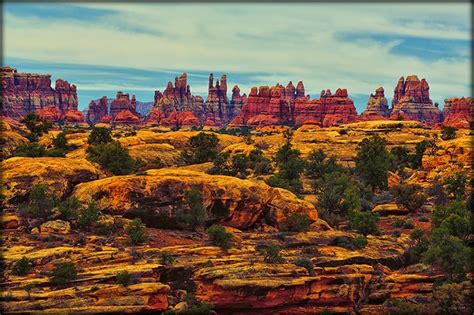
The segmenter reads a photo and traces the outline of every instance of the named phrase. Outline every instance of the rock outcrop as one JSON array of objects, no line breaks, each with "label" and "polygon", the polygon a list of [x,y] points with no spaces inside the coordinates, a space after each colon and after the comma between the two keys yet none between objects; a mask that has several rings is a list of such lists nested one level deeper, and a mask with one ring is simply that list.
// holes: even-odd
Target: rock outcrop
[{"label": "rock outcrop", "polygon": [[76,187],[73,195],[84,201],[94,199],[100,208],[106,209],[116,214],[123,214],[130,217],[140,216],[148,226],[164,228],[177,228],[188,210],[183,200],[185,192],[193,187],[199,189],[203,195],[203,204],[207,209],[209,221],[220,222],[225,225],[240,229],[247,229],[258,223],[264,223],[275,226],[280,226],[288,213],[296,212],[308,215],[312,221],[316,221],[318,216],[315,208],[311,203],[298,199],[295,195],[285,190],[272,188],[266,185],[258,184],[248,180],[243,180],[228,176],[210,175],[200,172],[176,169],[164,169],[160,170],[149,170],[145,176],[115,176],[83,184]]},{"label": "rock outcrop", "polygon": [[443,109],[443,116],[444,118],[443,125],[449,126],[457,128],[461,128],[474,129],[474,121],[473,117],[474,109],[474,105],[473,98],[469,97],[465,97],[459,98],[454,97],[452,98],[445,99],[445,105]]},{"label": "rock outcrop", "polygon": [[435,123],[440,121],[440,115],[441,113],[437,106],[434,105],[429,95],[429,85],[425,79],[420,79],[415,75],[409,75],[405,81],[404,76],[400,78],[394,92],[394,97],[392,101],[392,106],[391,119],[396,119],[401,116],[406,120],[416,120],[422,122],[430,122]]},{"label": "rock outcrop", "polygon": [[267,86],[261,86],[258,90],[255,86],[251,90],[245,106],[242,109],[239,115],[232,120],[231,125],[241,125],[262,126],[269,125],[290,124],[301,125],[307,123],[317,124],[323,126],[330,126],[343,123],[353,122],[357,120],[357,113],[353,102],[348,96],[347,89],[338,89],[333,96],[329,90],[321,92],[321,98],[311,100],[309,96],[305,96],[305,91],[303,81],[298,82],[297,87],[290,81],[286,87],[279,84],[270,88]]},{"label": "rock outcrop", "polygon": [[99,100],[92,100],[89,104],[86,117],[86,122],[93,124],[103,122],[104,117],[107,116],[108,120],[107,122],[111,121],[108,115],[108,100],[106,96],[104,96]]},{"label": "rock outcrop", "polygon": [[196,126],[200,125],[198,118],[202,114],[203,108],[203,99],[199,96],[194,96],[191,94],[190,87],[187,83],[187,74],[183,73],[180,77],[175,77],[175,85],[170,80],[162,94],[159,90],[155,92],[155,102],[147,119],[148,122],[157,123],[162,126],[172,127],[191,126]]},{"label": "rock outcrop", "polygon": [[229,104],[228,115],[228,120],[230,121],[236,116],[240,114],[242,108],[246,103],[247,99],[247,95],[245,93],[241,95],[240,92],[240,88],[236,85],[235,85],[232,90],[232,95],[231,100]]},{"label": "rock outcrop", "polygon": [[227,78],[224,73],[221,77],[221,81],[217,80],[214,87],[214,82],[213,73],[211,73],[209,77],[208,94],[205,104],[203,115],[205,116],[202,119],[206,125],[221,125],[225,123],[228,119],[230,113],[228,112],[229,108],[229,104],[227,96]]},{"label": "rock outcrop", "polygon": [[16,119],[20,119],[30,112],[35,112],[47,119],[55,122],[64,120],[70,122],[82,122],[84,119],[82,113],[77,110],[78,103],[76,86],[60,79],[56,81],[54,90],[51,86],[51,75],[44,74],[18,73],[17,69],[6,66],[1,68],[2,91],[1,95],[2,101],[1,115]]},{"label": "rock outcrop", "polygon": [[387,119],[390,115],[390,111],[387,100],[384,94],[384,87],[380,87],[376,89],[375,94],[370,94],[369,100],[365,111],[361,114],[361,118],[365,120],[380,120]]},{"label": "rock outcrop", "polygon": [[111,103],[109,112],[110,118],[113,123],[122,123],[129,124],[127,123],[135,124],[140,122],[140,115],[136,111],[136,102],[135,95],[133,95],[131,101],[129,95],[130,94],[126,94],[119,90],[115,99]]}]

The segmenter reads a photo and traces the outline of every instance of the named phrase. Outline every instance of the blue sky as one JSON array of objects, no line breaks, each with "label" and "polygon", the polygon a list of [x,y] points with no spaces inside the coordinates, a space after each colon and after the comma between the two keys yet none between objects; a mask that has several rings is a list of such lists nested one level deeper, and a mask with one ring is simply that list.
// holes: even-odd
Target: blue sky
[{"label": "blue sky", "polygon": [[322,89],[347,88],[359,112],[364,109],[369,95],[379,86],[383,86],[389,99],[393,96],[393,89],[400,76],[415,74],[429,82],[432,99],[442,106],[444,98],[471,95],[471,38],[470,3],[444,4],[373,4],[322,3],[306,4],[251,4],[247,3],[215,4],[142,4],[123,3],[83,4],[9,4],[4,4],[4,63],[25,72],[50,73],[54,79],[61,78],[77,84],[80,108],[85,108],[90,101],[104,95],[114,97],[118,89],[137,96],[140,101],[152,101],[155,89],[163,90],[167,83],[182,72],[187,72],[193,94],[207,96],[207,76],[211,72],[217,77],[224,73],[228,75],[229,94],[232,86],[237,83],[243,92],[248,92],[252,86],[304,81],[307,93],[316,98]]}]

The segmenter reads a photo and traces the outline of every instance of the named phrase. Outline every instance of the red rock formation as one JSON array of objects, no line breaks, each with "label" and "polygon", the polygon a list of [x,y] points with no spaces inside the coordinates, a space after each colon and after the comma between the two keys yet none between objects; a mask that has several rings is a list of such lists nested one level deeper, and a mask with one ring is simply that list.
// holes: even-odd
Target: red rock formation
[{"label": "red rock formation", "polygon": [[236,85],[235,85],[232,90],[232,95],[231,100],[229,104],[228,111],[228,120],[230,121],[236,116],[240,114],[242,108],[246,102],[247,98],[247,94],[240,95],[240,88]]},{"label": "red rock formation", "polygon": [[130,102],[129,94],[125,94],[119,90],[117,93],[116,99],[113,100],[110,106],[109,114],[112,122],[117,123],[136,123],[140,121],[140,115],[136,111],[136,102],[134,94]]},{"label": "red rock formation", "polygon": [[400,116],[407,120],[417,120],[423,122],[438,122],[440,119],[440,112],[438,108],[434,106],[429,96],[429,86],[425,78],[420,81],[416,75],[409,75],[405,81],[404,76],[400,78],[394,92],[394,97],[392,101],[392,110],[390,118],[392,119],[396,119]]},{"label": "red rock formation", "polygon": [[155,102],[147,119],[148,122],[156,122],[161,125],[171,127],[192,126],[196,126],[200,125],[199,117],[203,116],[203,99],[199,96],[192,96],[189,85],[187,83],[187,76],[185,72],[179,77],[175,77],[175,85],[170,81],[162,94],[160,91],[155,91]]},{"label": "red rock formation", "polygon": [[445,105],[443,110],[443,114],[444,118],[443,125],[450,126],[456,128],[474,128],[474,121],[473,117],[474,109],[474,105],[473,98],[469,97],[464,97],[460,98],[452,97],[454,98],[445,99]]},{"label": "red rock formation", "polygon": [[[104,117],[108,114],[108,101],[106,96],[103,96],[100,100],[96,101],[92,100],[89,105],[86,117],[86,121],[89,123],[94,124],[101,122]],[[110,121],[110,117],[108,117],[109,123]]]},{"label": "red rock formation", "polygon": [[305,93],[304,86],[302,81],[298,82],[296,89],[290,80],[286,88],[279,84],[271,88],[267,86],[261,86],[257,93],[257,87],[252,88],[246,103],[239,115],[232,120],[231,125],[246,125],[259,126],[292,123],[300,125],[310,122],[312,124],[316,123],[322,126],[329,126],[337,124],[353,122],[357,119],[357,113],[353,101],[347,96],[347,90],[338,89],[333,96],[329,90],[321,94],[321,98],[312,100]]},{"label": "red rock formation", "polygon": [[221,125],[225,123],[231,115],[229,112],[229,107],[227,95],[227,79],[225,73],[221,77],[221,81],[217,80],[215,87],[213,81],[213,74],[211,73],[209,77],[208,96],[205,103],[204,116],[202,119],[206,124],[208,121],[212,121],[211,125]]},{"label": "red rock formation", "polygon": [[387,100],[384,94],[384,90],[383,86],[376,89],[375,94],[371,94],[368,102],[366,110],[361,114],[361,118],[365,120],[382,120],[387,119],[390,115],[390,111]]},{"label": "red rock formation", "polygon": [[[80,119],[80,115],[76,113],[78,104],[76,86],[60,79],[56,81],[54,90],[51,86],[51,76],[49,75],[26,73],[18,73],[16,69],[7,66],[0,69],[1,74],[2,90],[1,96],[2,100],[1,114],[10,118],[20,119],[29,112],[37,112],[47,119],[54,121],[59,121],[64,119],[66,115],[70,118],[74,116],[74,119]],[[72,111],[71,113],[67,115],[68,111]]]}]

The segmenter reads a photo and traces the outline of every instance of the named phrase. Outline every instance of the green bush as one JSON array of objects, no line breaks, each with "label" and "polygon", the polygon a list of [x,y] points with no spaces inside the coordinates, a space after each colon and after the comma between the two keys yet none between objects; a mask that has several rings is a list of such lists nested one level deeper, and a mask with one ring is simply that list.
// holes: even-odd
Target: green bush
[{"label": "green bush", "polygon": [[364,248],[366,245],[367,247],[368,242],[367,238],[363,235],[357,235],[352,241],[353,246],[354,244],[354,248],[359,249]]},{"label": "green bush", "polygon": [[69,148],[66,136],[67,133],[65,131],[61,131],[52,141],[54,148],[65,151],[66,150]]},{"label": "green bush", "polygon": [[220,225],[213,225],[207,229],[207,232],[211,241],[215,246],[219,246],[221,248],[225,250],[229,249],[231,246],[232,241],[233,237],[232,233],[226,231],[224,227]]},{"label": "green bush", "polygon": [[402,228],[405,222],[403,219],[397,218],[396,220],[395,218],[395,222],[394,220],[391,225],[396,228]]},{"label": "green bush", "polygon": [[460,172],[458,172],[452,176],[447,178],[444,182],[447,191],[451,196],[456,198],[458,200],[462,200],[464,197],[467,183],[467,179],[466,175]]},{"label": "green bush", "polygon": [[392,300],[389,307],[388,306],[389,315],[421,315],[426,314],[426,310],[423,309],[423,306],[409,302],[409,301],[399,299],[395,299],[393,300]]},{"label": "green bush", "polygon": [[87,208],[81,210],[79,213],[76,224],[80,228],[89,228],[97,222],[99,218],[99,212],[95,203],[93,201],[89,203]]},{"label": "green bush", "polygon": [[124,175],[129,174],[137,170],[143,166],[143,162],[138,159],[133,159],[125,148],[124,149],[118,141],[114,141],[112,142],[104,143],[91,146],[87,148],[88,157],[87,159],[91,161],[99,164],[105,169],[109,170],[115,175]]},{"label": "green bush", "polygon": [[401,234],[400,230],[394,230],[392,234],[394,237],[398,237],[397,238],[401,236]]},{"label": "green bush", "polygon": [[316,274],[314,270],[313,264],[310,259],[309,259],[305,257],[303,257],[296,259],[293,263],[297,266],[304,267],[308,272],[311,276],[315,276]]},{"label": "green bush", "polygon": [[213,161],[213,167],[207,171],[210,174],[218,174],[237,177],[242,178],[246,178],[248,174],[247,175],[247,170],[249,162],[248,157],[244,154],[237,154],[231,157],[229,152],[224,152],[217,155],[217,156]]},{"label": "green bush", "polygon": [[186,202],[189,207],[189,213],[185,214],[184,219],[185,219],[186,227],[190,229],[194,230],[198,228],[203,227],[208,217],[206,208],[203,205],[203,199],[201,191],[196,188],[193,188],[185,192],[185,198]]},{"label": "green bush", "polygon": [[146,229],[140,218],[135,218],[129,224],[126,229],[126,231],[129,237],[129,242],[130,240],[131,244],[136,245],[144,243],[148,240],[148,237]]},{"label": "green bush", "polygon": [[42,157],[46,156],[46,149],[43,145],[36,143],[27,143],[19,146],[14,150],[13,155],[13,156],[18,157]]},{"label": "green bush", "polygon": [[32,263],[29,259],[24,256],[23,257],[15,262],[12,268],[12,274],[19,276],[23,276],[29,273],[29,272],[32,268]]},{"label": "green bush", "polygon": [[408,166],[410,158],[408,149],[404,147],[393,147],[390,152],[390,168],[392,171],[403,170],[404,167]]},{"label": "green bush", "polygon": [[376,233],[378,230],[377,225],[380,219],[378,214],[367,211],[368,212],[357,211],[353,211],[350,216],[350,220],[351,228],[366,236],[370,234]]},{"label": "green bush", "polygon": [[266,247],[264,251],[264,261],[265,263],[274,264],[280,264],[285,262],[285,260],[282,256],[279,247],[275,245],[271,245],[267,247]]},{"label": "green bush", "polygon": [[29,200],[25,203],[20,206],[20,211],[24,216],[32,218],[39,218],[46,219],[52,215],[52,210],[55,204],[55,197],[48,193],[46,185],[40,185],[32,186],[32,190],[29,195]]},{"label": "green bush", "polygon": [[60,212],[60,218],[63,220],[72,220],[77,219],[79,210],[81,208],[82,204],[80,200],[73,196],[72,196],[68,198],[63,202],[59,204],[58,208]]},{"label": "green bush", "polygon": [[322,149],[317,150],[313,150],[309,153],[306,164],[306,174],[308,178],[314,179],[318,179],[323,178],[326,174],[336,172],[343,172],[343,167],[336,163],[336,159],[333,157],[328,158]]},{"label": "green bush", "polygon": [[424,153],[428,146],[428,141],[424,140],[416,144],[415,150],[415,154],[414,155],[410,155],[409,159],[410,159],[411,166],[413,169],[417,169],[421,167],[422,165],[422,158]]},{"label": "green bush", "polygon": [[302,214],[295,212],[293,212],[293,213],[286,217],[285,220],[282,225],[282,230],[284,231],[297,232],[306,232],[308,231],[311,224],[311,220],[309,216],[306,214]]},{"label": "green bush", "polygon": [[25,125],[30,132],[30,137],[29,135],[30,140],[35,141],[41,136],[45,133],[49,133],[48,132],[50,128],[51,130],[52,124],[47,121],[39,116],[35,113],[31,112],[26,115],[20,122],[25,124]]},{"label": "green bush", "polygon": [[385,190],[388,186],[388,167],[389,155],[386,149],[386,140],[377,135],[370,138],[364,138],[361,143],[359,143],[357,150],[357,154],[355,158],[356,165],[355,170],[356,174],[363,180],[365,184],[375,189]]},{"label": "green bush", "polygon": [[449,204],[445,206],[437,206],[432,214],[432,218],[434,227],[439,228],[444,227],[450,234],[458,237],[461,239],[467,239],[472,230],[471,223],[472,217],[471,213],[467,207],[466,203],[461,201],[454,201]]},{"label": "green bush", "polygon": [[102,127],[94,127],[88,137],[88,144],[91,145],[96,145],[108,143],[113,141],[110,130],[108,128]]},{"label": "green bush", "polygon": [[187,163],[192,164],[202,163],[214,160],[217,156],[218,152],[217,147],[219,140],[215,134],[201,132],[195,136],[191,137],[188,142],[188,148],[182,151],[182,157]]},{"label": "green bush", "polygon": [[404,207],[411,212],[413,212],[420,208],[426,201],[426,196],[423,192],[422,187],[416,184],[400,184],[391,188],[390,192],[394,195],[396,202]]},{"label": "green bush", "polygon": [[116,276],[116,280],[117,284],[119,284],[125,287],[129,285],[131,280],[131,275],[127,270],[123,270],[123,271],[118,272]]},{"label": "green bush", "polygon": [[442,285],[433,287],[433,302],[432,304],[434,312],[441,315],[448,314],[472,314],[473,310],[472,295],[473,289],[472,284],[468,281],[460,283],[446,283]]},{"label": "green bush", "polygon": [[160,255],[160,263],[163,265],[169,265],[173,264],[176,260],[174,256],[169,252],[165,251],[163,251]]},{"label": "green bush", "polygon": [[76,279],[77,275],[77,270],[75,264],[71,262],[59,262],[57,263],[56,263],[53,269],[49,274],[49,278],[51,283],[55,285],[63,285]]},{"label": "green bush", "polygon": [[444,205],[446,204],[448,200],[443,184],[440,182],[438,178],[435,178],[435,179],[432,185],[428,188],[427,192],[429,196],[433,197],[435,206],[436,205]]},{"label": "green bush", "polygon": [[446,140],[448,140],[456,138],[456,131],[457,129],[453,127],[441,125],[441,139]]}]

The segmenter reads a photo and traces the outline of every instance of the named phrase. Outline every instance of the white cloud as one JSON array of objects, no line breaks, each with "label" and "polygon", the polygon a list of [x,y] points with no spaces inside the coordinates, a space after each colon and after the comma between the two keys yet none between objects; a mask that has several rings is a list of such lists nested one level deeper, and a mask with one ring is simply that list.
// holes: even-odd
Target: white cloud
[{"label": "white cloud", "polygon": [[[453,51],[454,60],[422,60],[418,58],[393,54],[390,49],[399,43],[395,40],[384,43],[363,39],[342,42],[336,35],[342,33],[375,34],[429,38],[433,40],[453,39],[470,40],[469,4],[291,4],[169,4],[87,4],[81,6],[92,8],[104,8],[116,11],[116,15],[105,16],[97,21],[83,20],[56,20],[16,16],[4,12],[4,52],[6,56],[47,61],[132,67],[141,69],[190,71],[201,70],[228,73],[229,85],[233,87],[232,73],[243,72],[269,73],[257,77],[265,84],[303,80],[308,92],[317,95],[321,89],[347,87],[351,93],[368,95],[379,86],[384,86],[389,97],[400,75],[416,74],[427,79],[434,99],[441,102],[444,97],[469,94],[468,86],[471,78],[469,58],[457,58]],[[192,90],[205,94],[205,90],[191,86]],[[248,94],[248,89],[240,88]]]}]

